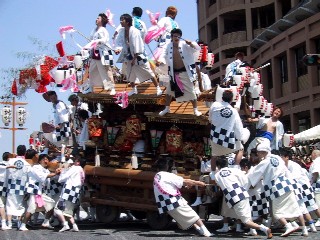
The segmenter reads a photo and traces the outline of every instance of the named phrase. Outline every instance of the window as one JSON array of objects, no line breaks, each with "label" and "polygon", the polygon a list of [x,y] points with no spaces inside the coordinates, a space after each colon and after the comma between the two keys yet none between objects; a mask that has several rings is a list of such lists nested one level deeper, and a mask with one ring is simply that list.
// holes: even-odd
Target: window
[{"label": "window", "polygon": [[217,21],[214,21],[209,24],[210,28],[211,35],[210,38],[211,41],[217,39],[218,37],[218,30]]},{"label": "window", "polygon": [[[272,72],[272,65],[270,64],[266,69],[267,76],[268,86],[268,90],[270,91],[273,87],[273,83]],[[267,64],[267,62],[263,64],[263,65]],[[269,96],[270,96],[270,92],[269,92]]]},{"label": "window", "polygon": [[209,6],[210,6],[216,3],[216,0],[209,0]]},{"label": "window", "polygon": [[280,70],[280,74],[281,82],[282,83],[288,82],[288,72],[287,59],[286,55],[282,55],[284,56],[279,57]]},{"label": "window", "polygon": [[303,76],[303,75],[307,74],[307,66],[304,65],[301,60],[306,53],[306,50],[305,45],[302,46],[296,49],[295,50],[296,63],[297,77]]}]

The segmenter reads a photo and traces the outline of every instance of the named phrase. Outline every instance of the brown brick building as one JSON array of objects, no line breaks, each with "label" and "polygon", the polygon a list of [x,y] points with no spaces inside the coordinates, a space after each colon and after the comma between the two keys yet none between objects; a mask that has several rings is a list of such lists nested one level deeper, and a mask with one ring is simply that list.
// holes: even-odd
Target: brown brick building
[{"label": "brown brick building", "polygon": [[260,71],[264,90],[264,95],[269,101],[283,108],[284,112],[283,122],[286,130],[291,130],[296,133],[320,124],[320,67],[315,66],[307,67],[302,64],[301,59],[306,53],[320,53],[320,0],[197,0],[199,39],[207,43],[215,56],[215,64],[210,74],[213,84],[217,84],[224,77],[226,65],[232,61],[235,53],[241,51],[245,53],[245,60],[257,67],[270,62],[271,66]]}]

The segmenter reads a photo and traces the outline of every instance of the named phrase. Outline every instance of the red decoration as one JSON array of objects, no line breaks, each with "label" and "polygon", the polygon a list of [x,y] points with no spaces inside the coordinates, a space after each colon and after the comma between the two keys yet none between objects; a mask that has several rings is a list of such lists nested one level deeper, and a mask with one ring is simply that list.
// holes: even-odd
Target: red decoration
[{"label": "red decoration", "polygon": [[56,44],[56,48],[60,56],[61,57],[65,56],[65,53],[62,41],[61,41]]},{"label": "red decoration", "polygon": [[203,44],[201,47],[202,54],[201,58],[201,62],[204,63],[206,63],[208,60],[208,48],[207,44]]},{"label": "red decoration", "polygon": [[103,134],[103,121],[102,119],[95,116],[93,117],[88,119],[88,124],[89,136],[92,137],[101,137]]},{"label": "red decoration", "polygon": [[26,69],[20,70],[19,79],[19,84],[26,84],[26,80],[30,79],[34,79],[34,81],[37,77],[37,73],[36,68],[29,68],[31,69]]},{"label": "red decoration", "polygon": [[133,144],[130,140],[126,139],[125,139],[121,146],[120,145],[119,150],[124,152],[128,152],[132,151],[133,147]]},{"label": "red decoration", "polygon": [[182,131],[175,126],[174,125],[171,129],[166,132],[166,149],[168,153],[178,153],[182,151],[183,143],[182,135]]},{"label": "red decoration", "polygon": [[39,89],[34,90],[39,93],[43,93],[47,92],[47,89],[45,85],[40,84],[38,88]]},{"label": "red decoration", "polygon": [[13,95],[17,95],[18,93],[16,80],[13,80],[11,88],[11,92]]}]

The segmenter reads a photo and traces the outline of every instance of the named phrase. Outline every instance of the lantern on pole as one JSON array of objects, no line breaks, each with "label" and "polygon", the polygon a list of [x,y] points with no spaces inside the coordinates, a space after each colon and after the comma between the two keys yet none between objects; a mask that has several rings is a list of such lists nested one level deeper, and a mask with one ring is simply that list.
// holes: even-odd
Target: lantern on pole
[{"label": "lantern on pole", "polygon": [[26,116],[27,112],[26,112],[25,108],[20,106],[16,111],[16,120],[17,124],[21,127],[25,124],[26,120]]},{"label": "lantern on pole", "polygon": [[3,122],[5,126],[9,126],[10,122],[11,122],[12,112],[10,107],[8,106],[4,106],[1,111],[2,118],[2,122]]}]

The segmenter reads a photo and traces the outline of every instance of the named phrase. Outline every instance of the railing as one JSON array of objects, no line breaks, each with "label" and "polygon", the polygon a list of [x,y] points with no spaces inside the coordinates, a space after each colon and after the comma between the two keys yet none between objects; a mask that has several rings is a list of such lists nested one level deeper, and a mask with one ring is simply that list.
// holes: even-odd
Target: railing
[{"label": "railing", "polygon": [[247,40],[246,37],[246,31],[236,31],[238,32],[233,32],[225,34],[222,37],[223,45],[231,44],[234,43],[238,43],[243,42]]}]

